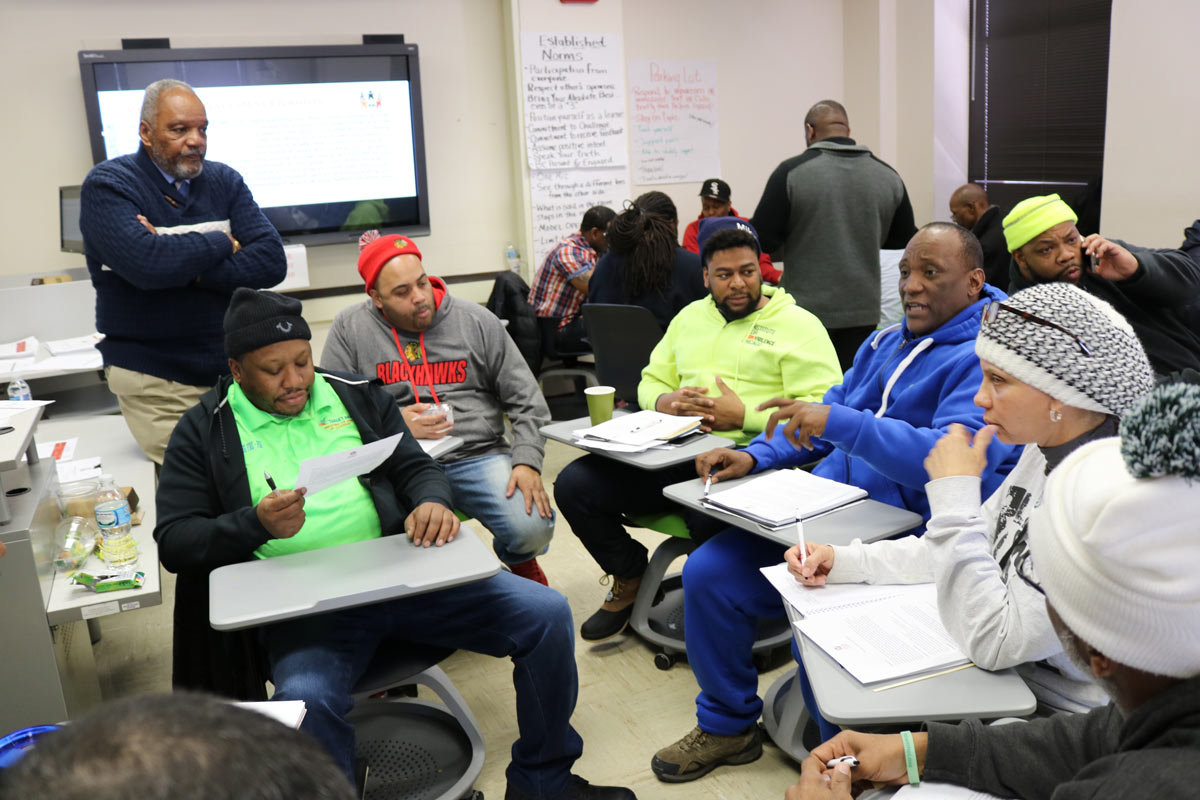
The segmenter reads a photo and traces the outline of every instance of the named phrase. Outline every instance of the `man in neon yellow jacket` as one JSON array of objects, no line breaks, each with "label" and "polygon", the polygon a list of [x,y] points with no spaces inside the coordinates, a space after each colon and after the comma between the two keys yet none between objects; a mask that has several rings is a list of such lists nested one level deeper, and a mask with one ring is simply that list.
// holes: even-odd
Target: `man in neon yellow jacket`
[{"label": "man in neon yellow jacket", "polygon": [[[638,393],[639,405],[666,413],[702,417],[704,428],[744,446],[764,428],[771,412],[755,410],[758,405],[780,395],[818,402],[830,387],[841,382],[842,376],[832,342],[816,316],[801,308],[783,288],[763,287],[758,262],[760,245],[751,225],[732,216],[702,220],[700,242],[707,297],[689,304],[674,318],[643,371]],[[604,571],[614,579],[605,604],[581,626],[581,638],[594,642],[619,634],[627,625],[647,561],[647,550],[624,530],[622,517],[671,510],[681,511],[694,538],[701,540],[724,526],[701,515],[683,511],[662,496],[662,487],[696,476],[691,463],[650,473],[598,455],[587,455],[566,466],[555,483],[555,498],[560,512]]]}]

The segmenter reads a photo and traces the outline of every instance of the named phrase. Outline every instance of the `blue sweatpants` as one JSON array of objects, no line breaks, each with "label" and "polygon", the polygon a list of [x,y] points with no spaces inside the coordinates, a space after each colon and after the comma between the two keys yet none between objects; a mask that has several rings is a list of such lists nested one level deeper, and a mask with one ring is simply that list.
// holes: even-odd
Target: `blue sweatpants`
[{"label": "blue sweatpants", "polygon": [[[763,703],[757,695],[758,675],[751,655],[759,618],[778,618],[784,614],[781,597],[759,570],[782,561],[785,547],[740,529],[729,528],[703,544],[688,557],[683,568],[685,637],[688,660],[701,690],[697,698],[697,722],[704,731],[720,735],[738,735],[757,722],[762,713]],[[820,716],[801,662],[798,677],[808,710],[821,728],[823,740],[839,731]]]}]

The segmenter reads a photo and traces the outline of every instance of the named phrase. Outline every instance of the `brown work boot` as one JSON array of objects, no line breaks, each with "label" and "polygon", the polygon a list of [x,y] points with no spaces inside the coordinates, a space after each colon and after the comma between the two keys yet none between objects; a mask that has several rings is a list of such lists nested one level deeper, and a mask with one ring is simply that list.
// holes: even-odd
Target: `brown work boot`
[{"label": "brown work boot", "polygon": [[[610,638],[622,632],[629,622],[632,612],[632,607],[641,583],[641,576],[630,578],[622,578],[612,575],[612,586],[602,607],[582,624],[580,630],[581,638],[588,641],[599,641]],[[602,585],[609,576],[601,579]]]},{"label": "brown work boot", "polygon": [[680,740],[656,753],[652,760],[651,768],[658,779],[665,782],[687,782],[702,777],[720,765],[741,765],[757,760],[762,755],[762,743],[759,729],[756,723],[740,735],[726,736],[705,732],[698,726]]}]

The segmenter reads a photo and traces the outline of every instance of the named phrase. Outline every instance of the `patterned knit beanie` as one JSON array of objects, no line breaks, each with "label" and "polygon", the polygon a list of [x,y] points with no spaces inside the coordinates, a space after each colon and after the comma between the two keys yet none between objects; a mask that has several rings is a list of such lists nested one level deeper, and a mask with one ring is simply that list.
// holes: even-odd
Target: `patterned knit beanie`
[{"label": "patterned knit beanie", "polygon": [[1052,472],[1046,484],[1042,504],[1032,513],[1029,530],[1031,554],[1047,598],[1067,626],[1086,642],[1119,663],[1158,675],[1187,679],[1200,673],[1200,544],[1195,528],[1200,512],[1200,386],[1175,384],[1157,387],[1131,409],[1120,425],[1120,436],[1098,440],[1078,448]]},{"label": "patterned knit beanie", "polygon": [[[987,312],[974,345],[977,356],[1068,406],[1122,417],[1131,405],[1154,386],[1154,374],[1140,342],[1127,321],[1112,306],[1068,283],[1045,283],[1020,291]],[[1027,317],[1021,311],[1056,325],[1076,336]],[[1079,342],[1091,353],[1085,354]]]}]

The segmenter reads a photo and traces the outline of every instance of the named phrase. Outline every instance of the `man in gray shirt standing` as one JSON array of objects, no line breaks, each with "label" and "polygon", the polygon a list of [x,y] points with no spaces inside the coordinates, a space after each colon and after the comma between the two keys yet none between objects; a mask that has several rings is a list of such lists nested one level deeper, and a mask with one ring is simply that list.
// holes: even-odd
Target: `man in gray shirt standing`
[{"label": "man in gray shirt standing", "polygon": [[809,109],[805,119],[806,152],[782,162],[770,176],[751,221],[766,252],[782,256],[784,267],[781,284],[802,307],[816,315],[827,329],[844,372],[849,368],[859,345],[877,325],[880,313],[880,249],[903,249],[916,232],[911,205],[903,182],[895,170],[851,138],[846,108],[834,100],[822,100]]},{"label": "man in gray shirt standing", "polygon": [[[545,442],[538,429],[549,421],[549,412],[536,380],[498,318],[477,304],[453,299],[440,279],[425,274],[419,249],[408,236],[365,234],[358,264],[369,298],[336,314],[321,357],[321,367],[379,378],[394,397],[414,438],[439,439],[453,431],[465,444],[441,459],[453,492],[454,507],[477,520],[493,534],[496,554],[517,575],[548,584],[535,558],[545,550],[554,532],[554,514],[540,474]],[[512,423],[511,445],[506,438],[505,416]]]}]

